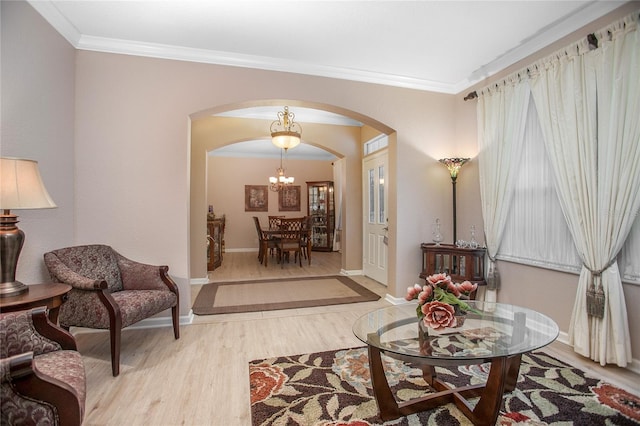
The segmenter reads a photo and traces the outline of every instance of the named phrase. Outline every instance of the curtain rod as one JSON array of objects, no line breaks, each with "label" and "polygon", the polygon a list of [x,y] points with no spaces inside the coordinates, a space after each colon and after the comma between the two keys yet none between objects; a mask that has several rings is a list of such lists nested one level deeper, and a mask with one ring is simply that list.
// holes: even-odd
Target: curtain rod
[{"label": "curtain rod", "polygon": [[[599,42],[596,33],[607,31],[607,35],[611,36],[611,30],[606,30],[617,22],[623,22],[622,26],[626,25],[623,21],[628,17],[633,17],[635,14],[640,21],[640,13],[634,11],[624,17],[620,18],[602,29],[596,32],[591,33],[586,36],[587,43],[589,50],[593,50],[599,48]],[[466,95],[463,99],[465,101],[476,99],[478,96],[477,91],[472,91]],[[526,71],[529,71],[530,66],[526,67]],[[639,26],[638,31],[640,31],[640,23]],[[513,74],[517,74],[521,71],[519,71]],[[574,44],[573,42],[570,46]]]},{"label": "curtain rod", "polygon": [[478,96],[476,91],[473,91],[469,93],[462,99],[465,101],[471,100],[477,98]]}]

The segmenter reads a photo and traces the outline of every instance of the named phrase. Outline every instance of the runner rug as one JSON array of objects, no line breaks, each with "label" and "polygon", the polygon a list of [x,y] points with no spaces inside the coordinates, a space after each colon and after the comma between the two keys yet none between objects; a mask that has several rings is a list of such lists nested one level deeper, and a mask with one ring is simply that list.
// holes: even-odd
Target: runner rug
[{"label": "runner rug", "polygon": [[[372,393],[366,347],[252,361],[249,365],[252,422],[253,426],[282,425],[328,425],[355,426],[378,425],[425,425],[442,426],[471,425],[470,421],[452,404],[428,411],[385,422],[379,418],[377,405]],[[614,425],[623,426],[640,424],[640,397],[587,375],[584,371],[577,369],[542,352],[536,352],[523,356],[516,390],[505,394],[497,425],[573,425],[577,426]],[[425,394],[426,383],[422,379],[422,371],[385,356],[384,361],[388,379],[398,400],[405,401]],[[489,364],[479,366],[437,368],[438,376],[454,386],[486,382]]]},{"label": "runner rug", "polygon": [[370,291],[346,276],[329,276],[259,280],[232,282],[212,283],[204,285],[197,296],[192,309],[194,314],[201,315],[248,312],[300,308],[371,301],[379,300],[380,296]]}]

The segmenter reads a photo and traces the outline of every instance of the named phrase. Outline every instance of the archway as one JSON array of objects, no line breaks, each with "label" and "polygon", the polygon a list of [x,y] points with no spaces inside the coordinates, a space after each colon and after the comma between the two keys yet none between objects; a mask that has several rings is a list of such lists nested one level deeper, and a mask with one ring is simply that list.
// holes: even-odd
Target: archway
[{"label": "archway", "polygon": [[[208,151],[231,144],[252,139],[269,139],[269,125],[273,120],[220,117],[215,115],[223,112],[261,106],[283,106],[311,108],[343,115],[364,124],[358,131],[336,132],[330,125],[304,123],[303,141],[328,151],[345,160],[347,173],[344,182],[343,192],[349,195],[343,204],[342,216],[345,220],[343,224],[343,232],[342,269],[346,271],[353,270],[361,270],[362,260],[362,215],[361,174],[362,142],[377,133],[394,134],[394,130],[371,118],[339,107],[319,103],[289,100],[264,100],[230,104],[208,109],[191,115],[190,154],[190,193],[189,248],[190,278],[193,282],[206,276],[206,240],[201,238],[202,230],[206,228],[206,156]],[[395,137],[393,147],[395,151]],[[389,171],[395,173],[394,168]]]}]

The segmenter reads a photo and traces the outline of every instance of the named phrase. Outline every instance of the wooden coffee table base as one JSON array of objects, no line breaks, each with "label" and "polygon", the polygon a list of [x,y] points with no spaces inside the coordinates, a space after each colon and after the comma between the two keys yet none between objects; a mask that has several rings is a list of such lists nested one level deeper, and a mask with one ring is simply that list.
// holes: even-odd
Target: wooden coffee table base
[{"label": "wooden coffee table base", "polygon": [[[498,357],[491,359],[491,367],[486,384],[468,386],[457,388],[452,388],[437,378],[433,366],[428,365],[423,368],[424,377],[427,383],[437,392],[405,402],[398,403],[391,391],[385,374],[381,357],[381,350],[368,344],[369,364],[373,390],[379,409],[381,418],[386,421],[423,411],[429,410],[452,402],[477,426],[492,426],[496,423],[501,405],[504,392],[509,392],[514,389],[518,377],[521,355]],[[480,396],[480,398],[474,408],[466,399]]]}]

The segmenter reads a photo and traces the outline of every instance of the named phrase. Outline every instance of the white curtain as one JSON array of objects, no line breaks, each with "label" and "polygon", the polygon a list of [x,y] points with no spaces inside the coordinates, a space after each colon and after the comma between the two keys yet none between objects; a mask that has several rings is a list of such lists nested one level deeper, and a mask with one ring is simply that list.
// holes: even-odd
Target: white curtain
[{"label": "white curtain", "polygon": [[477,107],[479,159],[479,178],[485,238],[488,255],[487,291],[485,293],[485,300],[494,301],[500,284],[495,263],[495,257],[499,248],[512,196],[517,170],[521,157],[523,138],[530,92],[528,85],[520,83],[517,75],[512,80],[484,89],[480,94]]},{"label": "white curtain", "polygon": [[616,258],[625,241],[640,206],[640,46],[637,27],[637,12],[596,35],[601,47],[590,51],[586,41],[538,63],[530,81],[532,91],[545,137],[545,145],[556,176],[557,188],[563,212],[583,263],[569,331],[569,339],[575,351],[603,364],[613,363],[623,367],[632,360],[627,316],[622,285]]}]

